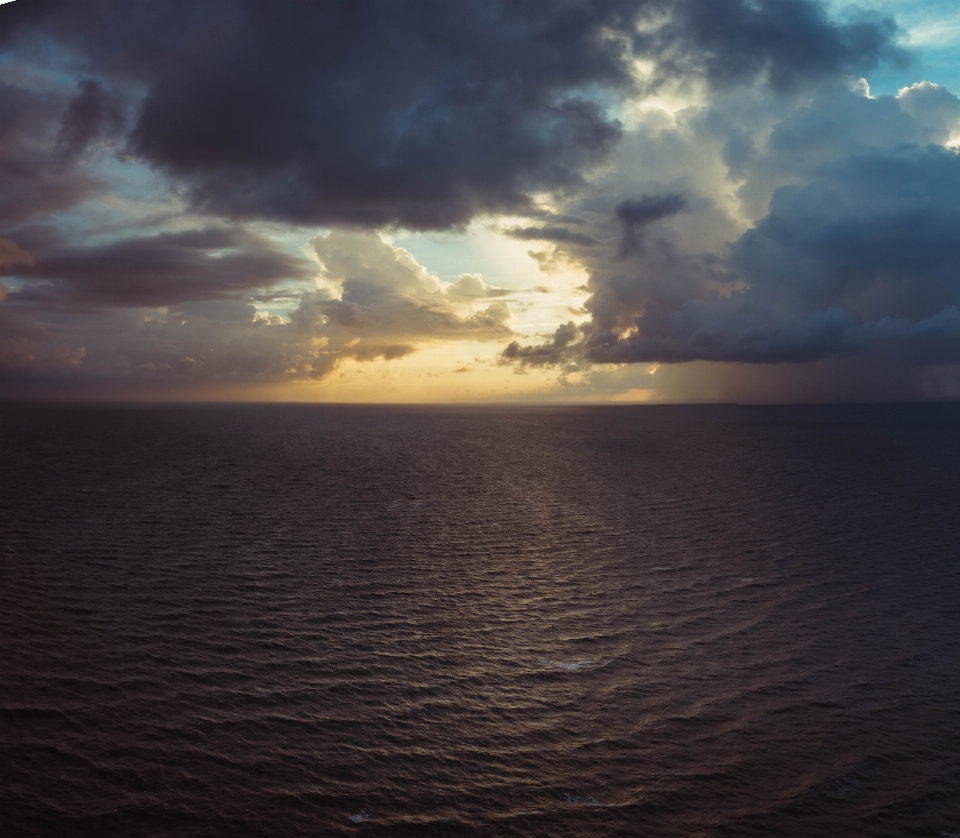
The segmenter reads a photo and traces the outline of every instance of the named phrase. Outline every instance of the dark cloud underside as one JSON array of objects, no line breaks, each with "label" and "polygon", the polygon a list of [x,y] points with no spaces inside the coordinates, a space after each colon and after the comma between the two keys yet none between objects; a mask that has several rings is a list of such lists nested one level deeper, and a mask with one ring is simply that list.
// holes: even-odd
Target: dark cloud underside
[{"label": "dark cloud underside", "polygon": [[210,228],[178,233],[165,233],[150,237],[130,238],[99,246],[56,248],[40,256],[27,268],[12,266],[8,269],[23,278],[47,281],[36,293],[42,295],[56,294],[59,305],[162,306],[186,302],[236,297],[240,292],[272,285],[279,281],[310,279],[317,269],[305,259],[294,258],[278,250],[267,240],[240,229]]},{"label": "dark cloud underside", "polygon": [[[34,0],[0,9],[3,41],[26,52],[55,47],[85,72],[146,90],[126,150],[184,183],[197,209],[234,218],[269,218],[314,223],[441,228],[462,225],[477,213],[524,211],[533,192],[576,188],[585,169],[605,156],[619,139],[622,130],[598,103],[597,90],[618,95],[635,89],[631,60],[638,55],[659,61],[660,75],[701,73],[721,85],[765,75],[781,88],[820,74],[864,70],[892,51],[892,23],[871,19],[843,25],[830,22],[819,4],[808,0],[488,0],[354,0],[305,4],[296,0],[212,0],[157,3],[140,0]],[[89,80],[70,109],[60,137],[60,148],[69,158],[116,118],[99,81]]]},{"label": "dark cloud underside", "polygon": [[[659,227],[690,205],[678,192],[645,195],[617,203],[606,225],[620,224],[623,234],[619,251],[595,249],[581,259],[591,272],[588,322],[581,324],[582,338],[529,346],[511,345],[502,355],[507,362],[531,365],[610,364],[708,361],[742,363],[803,363],[855,356],[883,357],[891,364],[948,364],[960,362],[960,158],[960,152],[939,144],[960,127],[960,102],[943,89],[925,82],[892,97],[869,98],[843,86],[828,87],[816,100],[776,124],[765,147],[744,164],[742,195],[772,180],[786,183],[773,191],[764,215],[741,236],[719,251],[697,252],[695,238],[685,247]],[[711,142],[711,119],[691,121],[694,154]]]}]

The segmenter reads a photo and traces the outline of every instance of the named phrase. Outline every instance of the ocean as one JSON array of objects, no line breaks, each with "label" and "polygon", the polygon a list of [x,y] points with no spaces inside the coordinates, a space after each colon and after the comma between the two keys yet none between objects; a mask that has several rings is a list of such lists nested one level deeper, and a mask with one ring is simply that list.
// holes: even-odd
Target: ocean
[{"label": "ocean", "polygon": [[810,407],[672,406],[536,407],[5,405],[0,413],[0,835],[34,836],[960,836],[960,405]]}]

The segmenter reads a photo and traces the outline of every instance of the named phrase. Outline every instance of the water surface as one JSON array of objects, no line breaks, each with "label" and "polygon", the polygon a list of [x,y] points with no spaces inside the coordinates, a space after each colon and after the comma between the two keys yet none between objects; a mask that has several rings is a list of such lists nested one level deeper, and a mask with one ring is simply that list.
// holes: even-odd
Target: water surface
[{"label": "water surface", "polygon": [[25,835],[168,836],[420,835],[585,836],[960,835],[960,408],[951,405],[841,408],[629,407],[599,408],[81,407],[6,405],[0,416],[0,834]]}]

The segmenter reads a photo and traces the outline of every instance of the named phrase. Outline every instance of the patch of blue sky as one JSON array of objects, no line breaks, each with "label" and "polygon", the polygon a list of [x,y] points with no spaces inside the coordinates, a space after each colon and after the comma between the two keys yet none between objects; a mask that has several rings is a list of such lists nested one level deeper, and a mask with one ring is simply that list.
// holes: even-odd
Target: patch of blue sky
[{"label": "patch of blue sky", "polygon": [[[19,83],[46,89],[74,88],[80,79],[92,77],[90,73],[77,72],[81,65],[75,58],[51,41],[33,41],[30,46],[29,56],[14,49],[0,50],[0,77],[15,80]],[[0,17],[0,28],[4,24]]]},{"label": "patch of blue sky", "polygon": [[284,286],[270,290],[270,300],[262,299],[257,299],[258,295],[253,295],[253,303],[258,314],[267,314],[273,316],[280,316],[286,320],[290,320],[292,312],[299,306],[301,298],[304,292],[314,290],[311,288],[297,288]]},{"label": "patch of blue sky", "polygon": [[[479,273],[487,284],[509,289],[518,289],[526,284],[517,271],[513,260],[505,258],[504,248],[508,248],[511,242],[496,234],[483,228],[482,224],[475,224],[465,233],[448,233],[398,234],[390,237],[393,244],[409,251],[419,263],[444,282],[456,281],[463,273]],[[524,243],[530,249],[530,243]]]},{"label": "patch of blue sky", "polygon": [[565,91],[555,99],[555,106],[562,107],[567,104],[576,104],[584,101],[592,103],[600,108],[607,119],[622,120],[624,116],[624,101],[622,93],[602,84],[591,84],[573,88]]},{"label": "patch of blue sky", "polygon": [[11,276],[6,276],[2,277],[2,283],[7,293],[14,293],[22,289],[29,284],[35,285],[35,282],[30,282],[24,278],[15,275]]},{"label": "patch of blue sky", "polygon": [[82,236],[87,244],[100,243],[130,235],[146,235],[179,226],[184,214],[183,204],[171,190],[167,181],[145,165],[134,161],[120,159],[110,151],[105,151],[86,169],[91,175],[109,183],[108,190],[65,212],[56,214],[57,222],[75,235]]},{"label": "patch of blue sky", "polygon": [[[291,226],[287,224],[270,222],[248,223],[248,229],[268,239],[277,247],[292,256],[318,261],[309,244],[311,239],[327,234],[328,230],[322,228]],[[291,312],[299,306],[302,294],[317,291],[316,279],[284,281],[279,285],[253,292],[254,303],[258,312],[279,316],[289,319]],[[322,269],[317,261],[317,277]]]},{"label": "patch of blue sky", "polygon": [[904,67],[886,66],[870,74],[868,79],[873,95],[884,94],[895,95],[899,89],[924,80],[939,84],[956,94],[960,94],[960,8],[955,0],[863,0],[853,3],[843,0],[835,0],[831,8],[839,18],[860,8],[875,11],[895,19],[901,31],[900,44],[910,53],[910,60]]}]

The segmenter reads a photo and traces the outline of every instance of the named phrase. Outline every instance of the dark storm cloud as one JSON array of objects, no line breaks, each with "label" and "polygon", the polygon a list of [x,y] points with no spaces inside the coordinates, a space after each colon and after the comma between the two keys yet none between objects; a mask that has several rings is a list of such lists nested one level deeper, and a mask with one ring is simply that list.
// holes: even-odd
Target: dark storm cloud
[{"label": "dark storm cloud", "polygon": [[[20,0],[0,8],[0,228],[6,296],[0,304],[0,366],[26,377],[39,368],[109,379],[217,383],[324,377],[346,359],[398,358],[428,341],[511,339],[505,292],[468,273],[447,286],[375,234],[334,231],[312,243],[330,287],[297,292],[267,313],[251,304],[273,299],[283,281],[311,278],[317,269],[240,225],[261,219],[310,225],[447,229],[461,227],[478,215],[506,213],[531,219],[511,236],[552,242],[553,260],[582,258],[591,272],[588,324],[565,324],[541,346],[509,345],[505,362],[540,366],[610,360],[713,358],[767,360],[910,346],[914,357],[945,357],[954,338],[948,256],[900,254],[903,271],[868,284],[870,231],[855,208],[805,229],[802,189],[839,188],[842,157],[867,161],[870,150],[841,130],[842,153],[824,150],[817,127],[802,118],[772,134],[743,127],[725,138],[726,158],[745,178],[744,192],[765,204],[776,185],[792,181],[800,192],[781,192],[766,221],[724,253],[702,254],[671,240],[671,231],[712,203],[677,177],[589,192],[626,133],[614,116],[621,103],[673,82],[704,78],[715,93],[742,83],[754,91],[775,88],[780,102],[807,100],[829,79],[897,59],[892,22],[865,17],[837,24],[815,0],[358,0],[307,3],[296,0]],[[923,157],[924,138],[942,143],[951,135],[952,101],[931,87],[887,109],[888,122],[864,116],[877,153],[889,153],[895,136]],[[195,231],[153,233],[174,224],[175,200],[150,216],[121,213],[158,194],[183,198],[188,209],[211,216]],[[768,267],[777,249],[815,268],[799,282]],[[916,273],[940,276],[941,293],[928,298],[898,287]],[[830,238],[843,233],[863,244],[860,261]],[[76,218],[89,222],[96,239],[78,242]],[[570,215],[549,213],[537,202],[544,195]],[[842,256],[849,269],[839,273],[830,265]],[[142,163],[153,169],[148,196]],[[593,208],[572,201],[590,193]],[[139,222],[151,235],[130,236]],[[846,125],[842,112],[824,123]]]},{"label": "dark storm cloud", "polygon": [[506,230],[506,235],[519,240],[532,241],[546,241],[578,245],[586,247],[592,247],[598,243],[597,239],[587,234],[571,230],[567,228],[554,225],[547,225],[543,227],[535,227],[517,228]]},{"label": "dark storm cloud", "polygon": [[595,363],[671,363],[703,360],[742,363],[798,363],[879,352],[898,362],[929,364],[955,363],[960,361],[960,313],[954,304],[918,322],[908,318],[885,317],[869,323],[845,308],[835,307],[792,317],[764,311],[737,296],[730,305],[723,301],[712,306],[708,301],[694,301],[687,303],[671,317],[669,336],[651,335],[638,332],[619,340],[607,340],[607,335],[586,344],[585,358]]},{"label": "dark storm cloud", "polygon": [[658,195],[644,195],[638,200],[626,200],[617,205],[613,212],[622,225],[622,235],[620,245],[620,255],[627,255],[638,250],[641,243],[640,234],[643,228],[661,219],[669,217],[685,210],[687,205],[684,196],[674,193]]},{"label": "dark storm cloud", "polygon": [[[196,209],[237,218],[265,217],[299,222],[440,229],[464,224],[477,213],[529,211],[531,193],[579,187],[585,169],[608,154],[621,136],[621,127],[600,107],[597,93],[634,91],[633,58],[638,55],[659,61],[659,77],[700,73],[723,85],[767,75],[779,88],[821,74],[861,70],[891,53],[892,22],[877,20],[835,25],[813,0],[594,0],[588,3],[571,0],[430,0],[303,3],[290,0],[213,0],[155,3],[138,0],[33,0],[0,9],[4,41],[24,54],[55,47],[82,71],[147,91],[126,149],[185,185]],[[107,114],[92,79],[67,116],[60,145],[68,154],[84,146]]]},{"label": "dark storm cloud", "polygon": [[35,262],[33,255],[19,246],[12,240],[0,238],[0,271],[13,268],[19,266],[33,266]]},{"label": "dark storm cloud", "polygon": [[308,279],[316,273],[316,266],[307,260],[290,256],[259,236],[238,228],[208,228],[199,230],[124,239],[107,244],[86,247],[64,246],[36,256],[35,264],[25,267],[0,265],[0,273],[12,273],[29,280],[45,280],[43,284],[33,284],[21,294],[22,299],[32,294],[59,300],[62,305],[85,305],[139,307],[169,305],[194,300],[222,299],[288,279]]},{"label": "dark storm cloud", "polygon": [[[769,188],[773,194],[762,217],[734,241],[711,252],[698,252],[695,233],[686,242],[676,231],[678,222],[696,224],[709,205],[674,220],[669,236],[649,235],[642,248],[629,246],[616,254],[594,250],[584,257],[591,274],[587,307],[592,319],[580,325],[583,338],[560,345],[514,346],[502,355],[507,362],[535,364],[720,361],[738,363],[809,362],[866,355],[902,364],[943,364],[960,362],[960,203],[960,153],[940,144],[960,128],[960,103],[951,93],[925,82],[891,96],[873,99],[843,87],[826,88],[809,106],[794,110],[769,130],[769,138],[746,166],[739,194],[748,198]],[[685,207],[679,195],[619,203],[613,215],[627,231],[650,220],[670,221],[670,211]],[[691,124],[691,154],[702,154],[711,141],[718,156],[725,155],[726,136],[709,137],[710,121],[696,117]]]},{"label": "dark storm cloud", "polygon": [[122,110],[119,101],[107,93],[102,84],[96,80],[87,79],[80,82],[77,96],[72,99],[63,115],[57,139],[57,150],[65,161],[73,161],[82,155],[90,144],[102,135],[115,135],[122,129]]},{"label": "dark storm cloud", "polygon": [[662,56],[660,74],[687,74],[701,71],[717,87],[728,87],[764,75],[775,90],[784,91],[797,87],[809,80],[836,77],[844,74],[863,75],[883,59],[903,63],[907,56],[894,46],[896,24],[890,19],[862,11],[842,22],[830,20],[825,3],[802,0],[690,0],[673,4],[671,21],[644,39],[644,48]]},{"label": "dark storm cloud", "polygon": [[[97,179],[64,166],[65,160],[56,150],[56,140],[62,111],[69,106],[67,98],[59,92],[33,89],[0,81],[0,224],[17,223],[38,215],[68,208],[90,196],[100,185]],[[67,130],[68,141],[63,147],[75,157],[81,137],[80,130]]]},{"label": "dark storm cloud", "polygon": [[960,203],[960,154],[935,145],[898,147],[893,150],[856,155],[821,167],[818,178],[809,184],[785,186],[775,193],[767,216],[735,244],[732,257],[753,286],[776,295],[787,293],[815,309],[837,304],[854,305],[867,317],[881,316],[890,309],[909,317],[924,317],[960,300]]},{"label": "dark storm cloud", "polygon": [[[25,38],[38,31],[72,47],[91,70],[130,77],[146,85],[147,93],[128,143],[130,151],[186,184],[197,209],[237,217],[268,217],[310,223],[402,224],[415,228],[443,228],[464,223],[478,212],[526,208],[530,189],[563,189],[581,183],[581,169],[603,156],[620,137],[620,128],[580,90],[592,85],[621,87],[629,83],[622,41],[605,33],[621,30],[634,13],[630,3],[398,2],[213,2],[164,4],[167,13],[148,3],[49,4],[19,13]],[[162,46],[162,61],[155,46],[138,51],[136,45],[154,40]]]},{"label": "dark storm cloud", "polygon": [[563,363],[568,357],[568,350],[580,335],[580,329],[571,321],[559,326],[556,330],[551,340],[539,345],[523,346],[518,341],[513,341],[501,352],[501,362],[506,364],[517,362],[533,367],[553,366]]}]

